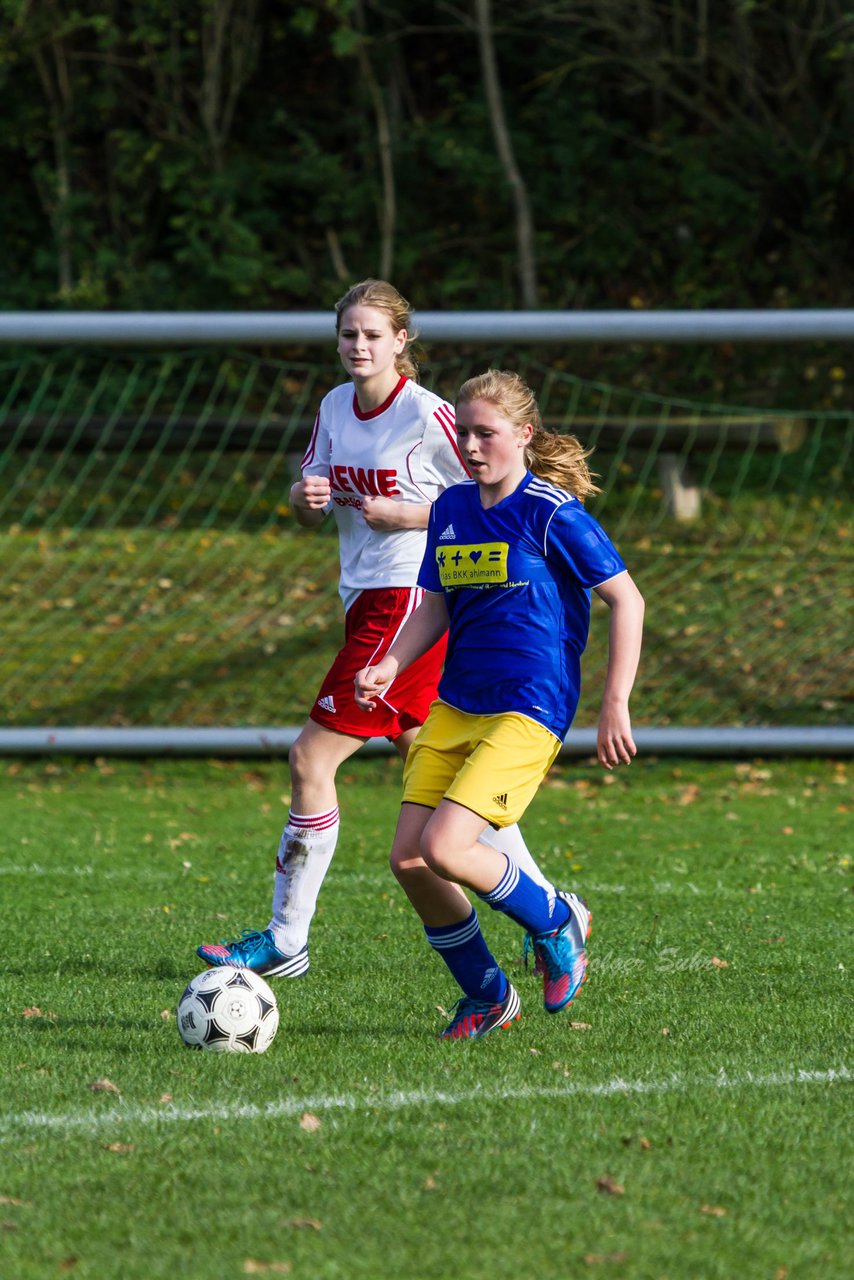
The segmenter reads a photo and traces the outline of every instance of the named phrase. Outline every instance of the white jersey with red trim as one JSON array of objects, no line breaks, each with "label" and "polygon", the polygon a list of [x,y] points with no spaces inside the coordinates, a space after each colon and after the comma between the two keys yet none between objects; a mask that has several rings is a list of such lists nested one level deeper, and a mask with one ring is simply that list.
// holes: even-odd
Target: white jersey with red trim
[{"label": "white jersey with red trim", "polygon": [[329,475],[332,495],[331,505],[338,527],[341,572],[339,590],[346,611],[362,590],[383,587],[415,586],[426,543],[426,532],[422,529],[381,532],[370,529],[362,514],[362,498],[370,494],[416,504],[432,503],[446,487],[469,478],[457,446],[454,409],[446,401],[408,378],[402,377],[388,399],[374,411],[361,413],[351,382],[337,387],[323,398],[302,464],[302,475]]}]

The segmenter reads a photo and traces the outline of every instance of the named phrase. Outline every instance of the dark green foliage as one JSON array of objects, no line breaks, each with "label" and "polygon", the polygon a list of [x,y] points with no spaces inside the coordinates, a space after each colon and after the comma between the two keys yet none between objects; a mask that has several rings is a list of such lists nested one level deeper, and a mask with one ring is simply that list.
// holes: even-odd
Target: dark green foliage
[{"label": "dark green foliage", "polygon": [[[385,269],[422,306],[512,307],[520,305],[514,203],[496,147],[484,90],[474,6],[311,0],[307,3],[137,0],[128,5],[5,0],[0,7],[0,160],[5,184],[0,216],[0,308],[237,308],[329,305],[346,281]],[[523,5],[493,0],[493,37],[509,136],[532,210],[540,307],[840,305],[850,299],[854,272],[851,243],[852,23],[841,0],[687,6],[679,0],[579,0]]]}]

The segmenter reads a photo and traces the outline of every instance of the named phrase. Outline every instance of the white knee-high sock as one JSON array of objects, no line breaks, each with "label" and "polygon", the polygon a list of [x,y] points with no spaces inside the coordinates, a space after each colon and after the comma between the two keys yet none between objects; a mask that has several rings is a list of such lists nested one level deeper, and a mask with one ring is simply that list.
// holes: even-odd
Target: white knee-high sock
[{"label": "white knee-high sock", "polygon": [[298,815],[291,811],[282,835],[277,856],[270,926],[276,946],[286,955],[294,955],[305,947],[319,892],[335,851],[340,826],[338,806],[318,815]]},{"label": "white knee-high sock", "polygon": [[496,830],[489,825],[479,838],[479,841],[505,854],[520,870],[537,883],[551,888],[551,883],[538,866],[526,844],[518,824]]}]

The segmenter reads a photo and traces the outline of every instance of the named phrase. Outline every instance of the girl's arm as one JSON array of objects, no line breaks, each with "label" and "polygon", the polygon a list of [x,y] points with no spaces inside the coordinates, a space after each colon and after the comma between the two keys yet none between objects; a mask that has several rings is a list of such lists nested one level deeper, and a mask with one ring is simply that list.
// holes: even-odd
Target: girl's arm
[{"label": "girl's arm", "polygon": [[640,657],[644,609],[643,597],[628,573],[624,572],[595,588],[596,593],[610,607],[609,642],[609,659],[597,734],[597,756],[601,764],[609,770],[619,763],[629,764],[637,749],[633,740],[628,704]]},{"label": "girl's arm", "polygon": [[[407,529],[425,530],[429,521],[430,503],[405,503],[381,496],[366,496],[362,503],[362,512],[368,527],[375,531],[393,531]],[[293,485],[290,491],[290,504],[295,518],[299,524],[305,527],[315,527],[323,521],[331,495],[331,487],[328,477],[308,475]]]},{"label": "girl's arm", "polygon": [[365,496],[362,501],[362,514],[369,527],[375,531],[392,531],[408,529],[417,529],[422,530],[427,528],[431,503],[409,503],[382,496]]},{"label": "girl's arm", "polygon": [[420,604],[407,620],[388,652],[379,663],[359,670],[355,678],[355,701],[363,710],[372,711],[374,701],[381,695],[398,673],[409,665],[434,645],[447,630],[449,620],[444,595],[440,593],[425,592]]}]

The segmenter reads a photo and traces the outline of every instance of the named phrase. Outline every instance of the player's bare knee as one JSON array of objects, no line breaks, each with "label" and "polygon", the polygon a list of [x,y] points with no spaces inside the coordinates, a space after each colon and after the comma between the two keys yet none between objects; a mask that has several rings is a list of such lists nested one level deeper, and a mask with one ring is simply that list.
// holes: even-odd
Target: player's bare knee
[{"label": "player's bare knee", "polygon": [[288,763],[292,781],[295,787],[304,787],[321,784],[327,780],[332,772],[333,776],[335,771],[330,769],[328,762],[322,761],[317,751],[313,750],[310,744],[298,737],[289,750],[288,757]]},{"label": "player's bare knee", "polygon": [[429,828],[422,833],[420,853],[425,863],[430,870],[443,879],[454,880],[457,876],[456,861],[453,850],[449,849],[446,843],[441,842]]},{"label": "player's bare knee", "polygon": [[406,873],[406,869],[404,865],[409,859],[405,851],[401,850],[397,845],[393,845],[389,855],[389,866],[394,876],[399,880],[405,877]]}]

